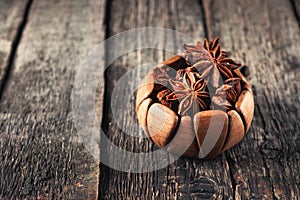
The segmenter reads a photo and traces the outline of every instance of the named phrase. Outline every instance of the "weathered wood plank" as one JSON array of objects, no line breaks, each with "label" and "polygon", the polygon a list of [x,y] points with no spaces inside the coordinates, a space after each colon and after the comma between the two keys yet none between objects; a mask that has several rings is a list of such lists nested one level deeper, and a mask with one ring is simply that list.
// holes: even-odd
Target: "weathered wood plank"
[{"label": "weathered wood plank", "polygon": [[[233,198],[231,181],[228,166],[225,157],[222,155],[211,161],[201,161],[182,157],[174,163],[169,166],[154,172],[138,174],[122,172],[113,169],[101,164],[100,189],[99,195],[101,199],[198,199],[220,198],[229,199]],[[131,28],[147,26],[153,26],[171,28],[182,32],[196,39],[203,39],[204,34],[201,8],[198,1],[126,1],[116,0],[112,2],[110,11],[109,32],[109,36]],[[139,50],[127,54],[116,60],[109,68],[106,74],[107,96],[106,102],[111,102],[111,94],[119,78],[127,71],[138,65],[149,62],[161,62],[168,57],[174,56],[158,50]],[[156,149],[153,143],[145,139],[139,139],[126,135],[126,133],[120,130],[107,105],[105,123],[103,127],[109,139],[122,148],[132,152],[148,152]],[[135,113],[135,98],[130,98],[129,106],[125,113],[120,112],[125,108],[119,107],[115,109],[120,111],[117,115],[123,115],[120,122],[135,135],[143,134],[141,128],[133,126],[129,119],[130,113]],[[132,74],[132,79],[129,78],[128,87],[133,87],[134,83],[140,81],[147,72],[147,68],[140,67],[138,71]],[[112,157],[121,157],[113,152],[111,148],[101,149],[101,157],[109,155]],[[121,96],[125,96],[132,95],[125,89]],[[162,34],[161,40],[156,42],[164,43],[166,39]]]},{"label": "weathered wood plank", "polygon": [[76,132],[72,119],[72,113],[67,116],[64,114],[36,113],[24,114],[1,114],[1,118],[0,129],[1,133],[0,150],[2,159],[0,164],[1,168],[0,199],[29,198],[54,199],[61,198],[68,199],[81,198],[97,199],[99,169],[98,164],[93,158],[78,141],[75,136]]},{"label": "weathered wood plank", "polygon": [[[104,9],[104,2],[95,0],[89,1],[71,0],[69,1],[34,1],[30,13],[27,24],[22,36],[21,42],[17,50],[11,75],[6,88],[2,96],[1,109],[0,150],[1,154],[0,171],[1,180],[0,185],[0,198],[7,199],[61,199],[97,199],[99,178],[99,162],[84,148],[76,134],[75,126],[72,120],[71,93],[76,72],[80,63],[95,46],[104,39],[105,28],[103,27]],[[100,82],[99,97],[101,97],[103,86]]]},{"label": "weathered wood plank", "polygon": [[10,1],[0,1],[0,17],[1,21],[0,22],[0,87],[2,91],[4,78],[8,72],[9,64],[9,60],[13,53],[13,49],[15,48],[17,42],[17,38],[19,30],[23,22],[26,10],[29,0],[24,1],[12,0]]},{"label": "weathered wood plank", "polygon": [[249,65],[251,73],[250,82],[253,86],[255,94],[255,114],[252,126],[245,139],[238,145],[228,152],[229,163],[235,182],[234,187],[236,199],[251,198],[264,199],[297,199],[300,195],[299,177],[300,173],[300,151],[299,146],[300,142],[299,109],[300,111],[299,96],[300,61],[299,57],[300,47],[300,37],[298,23],[293,15],[292,7],[289,1],[276,0],[270,1],[251,0],[241,1],[236,0],[222,1],[209,1],[204,1],[206,10],[209,14],[210,26],[212,36],[220,35],[225,47],[232,50],[232,55],[242,58],[242,62]]}]

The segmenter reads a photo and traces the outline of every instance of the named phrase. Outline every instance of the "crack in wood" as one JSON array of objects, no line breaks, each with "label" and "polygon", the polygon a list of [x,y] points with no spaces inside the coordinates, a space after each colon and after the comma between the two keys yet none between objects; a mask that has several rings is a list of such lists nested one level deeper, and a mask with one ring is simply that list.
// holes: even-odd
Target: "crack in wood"
[{"label": "crack in wood", "polygon": [[[298,3],[294,0],[290,0],[291,6],[295,17],[298,23],[299,29],[300,27],[300,12],[299,14],[300,9],[300,3],[298,2],[299,9],[298,7],[297,9],[297,4],[295,3]],[[297,10],[298,8],[299,10]]]},{"label": "crack in wood", "polygon": [[210,14],[208,9],[207,8],[204,4],[205,2],[202,0],[200,0],[198,1],[201,9],[202,17],[203,26],[204,32],[205,37],[210,40],[211,39],[210,36],[211,36],[210,33],[210,27],[208,25],[209,19],[208,19]]},{"label": "crack in wood", "polygon": [[[199,0],[199,2],[202,12],[203,21],[203,25],[205,33],[205,37],[209,39],[210,40],[212,36],[212,30],[210,17],[210,11],[209,7],[210,1],[208,0]],[[229,159],[228,152],[225,152],[225,155],[226,161],[228,164],[230,179],[232,187],[232,196],[233,200],[237,199],[236,198],[235,196],[236,190],[236,188],[237,184],[233,174],[232,165],[232,161]]]},{"label": "crack in wood", "polygon": [[235,196],[236,192],[237,183],[234,177],[234,173],[232,169],[233,163],[233,162],[229,155],[228,156],[228,152],[225,152],[225,156],[227,163],[228,161],[228,166],[229,170],[230,178],[232,186],[232,190],[233,196],[232,194],[233,200],[237,199],[236,198]]},{"label": "crack in wood", "polygon": [[[110,32],[109,34],[110,28],[110,21],[111,13],[112,1],[110,0],[106,0],[105,3],[105,7],[104,22],[103,20],[105,30],[104,37],[105,40],[109,38],[110,36]],[[101,128],[105,134],[107,132],[109,125],[109,117],[108,119],[109,113],[109,106],[103,106],[102,115]],[[104,73],[104,88],[103,101],[103,105],[110,105],[110,97],[108,83],[108,79],[107,70],[105,70]],[[99,163],[99,169],[100,173],[98,181],[98,200],[99,200],[104,197],[102,196],[101,195],[101,190],[106,188],[103,188],[103,185],[101,185],[101,180],[104,170],[100,170],[103,168],[102,167],[101,163]],[[104,62],[106,66],[107,63],[107,58],[108,50],[107,52],[108,47],[109,46],[105,45],[105,51],[104,56],[105,54]],[[100,158],[102,157],[101,154],[105,153],[104,152],[103,150],[104,149],[100,150]],[[100,147],[104,145],[101,144],[101,138],[100,141]]]},{"label": "crack in wood", "polygon": [[[269,177],[271,177],[270,170],[266,163],[266,158],[263,156],[262,155],[263,164],[266,171],[266,175]],[[269,180],[271,188],[272,194],[273,199],[279,200],[278,199],[275,194],[275,191],[273,182],[271,178]]]},{"label": "crack in wood", "polygon": [[25,8],[25,12],[24,12],[22,20],[19,25],[17,31],[16,35],[12,43],[12,47],[11,50],[9,54],[8,62],[5,73],[4,74],[2,85],[0,85],[0,101],[1,103],[2,96],[6,87],[8,81],[10,77],[11,72],[13,67],[14,59],[19,45],[25,28],[28,20],[28,18],[33,0],[28,0],[27,4]]}]

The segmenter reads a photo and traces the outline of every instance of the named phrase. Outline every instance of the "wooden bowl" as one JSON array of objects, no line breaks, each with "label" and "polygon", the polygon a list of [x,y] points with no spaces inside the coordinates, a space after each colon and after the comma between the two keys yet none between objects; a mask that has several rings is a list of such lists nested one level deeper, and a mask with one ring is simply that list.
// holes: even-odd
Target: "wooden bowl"
[{"label": "wooden bowl", "polygon": [[[159,147],[166,147],[167,151],[175,154],[184,155],[191,157],[206,158],[210,159],[215,157],[219,154],[232,147],[242,140],[245,134],[249,129],[254,113],[254,100],[251,88],[246,79],[238,70],[234,70],[235,76],[243,79],[242,90],[235,104],[234,109],[226,111],[218,110],[207,110],[196,113],[194,116],[180,116],[168,107],[154,100],[155,88],[153,68],[144,78],[137,92],[136,101],[136,108],[138,119],[146,135]],[[185,67],[186,63],[185,59],[181,56],[177,55],[156,67],[169,66],[176,70],[181,67]]]}]

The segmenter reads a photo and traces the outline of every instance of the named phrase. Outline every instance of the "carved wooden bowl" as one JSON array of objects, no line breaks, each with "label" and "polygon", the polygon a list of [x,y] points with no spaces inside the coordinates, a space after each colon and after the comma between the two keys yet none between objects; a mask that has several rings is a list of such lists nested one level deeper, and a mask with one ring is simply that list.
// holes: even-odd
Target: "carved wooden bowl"
[{"label": "carved wooden bowl", "polygon": [[238,69],[232,70],[233,75],[241,79],[241,91],[238,96],[236,101],[231,109],[210,109],[200,111],[191,115],[181,115],[168,106],[164,105],[155,98],[158,89],[156,81],[157,77],[156,70],[165,66],[168,66],[175,70],[179,70],[187,67],[187,63],[184,57],[177,55],[151,70],[144,78],[137,92],[136,101],[136,108],[138,119],[146,135],[159,147],[166,147],[167,151],[171,153],[193,157],[204,158],[211,159],[240,142],[249,128],[253,117],[254,109],[254,100],[252,91],[250,86],[245,78]]}]

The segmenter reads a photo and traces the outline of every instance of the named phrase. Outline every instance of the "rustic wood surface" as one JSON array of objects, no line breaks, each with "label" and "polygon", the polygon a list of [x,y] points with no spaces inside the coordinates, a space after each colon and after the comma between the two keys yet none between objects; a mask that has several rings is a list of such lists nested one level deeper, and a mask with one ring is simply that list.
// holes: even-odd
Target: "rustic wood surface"
[{"label": "rustic wood surface", "polygon": [[0,1],[0,17],[1,21],[0,32],[0,47],[1,45],[0,52],[0,86],[1,96],[3,89],[3,83],[8,75],[10,71],[11,65],[11,61],[15,52],[16,48],[18,45],[21,34],[20,33],[24,27],[26,15],[28,11],[30,5],[30,1],[21,1],[13,0],[11,1]]},{"label": "rustic wood surface", "polygon": [[183,151],[185,156],[186,155],[192,157],[198,157],[199,153],[199,149],[198,145],[196,141],[194,128],[192,126],[191,116],[184,116],[180,119],[180,123],[177,131],[176,134],[168,146],[167,151],[174,153],[180,154],[181,155]]},{"label": "rustic wood surface", "polygon": [[169,108],[163,105],[158,103],[155,103],[150,106],[147,117],[147,128],[149,132],[149,134],[152,139],[157,146],[162,147],[166,145],[169,141],[178,125],[179,121],[177,116],[176,113]]},{"label": "rustic wood surface", "polygon": [[[104,2],[94,1],[85,2],[80,0],[70,1],[37,1],[22,3],[26,1],[1,1],[1,5],[6,4],[8,5],[1,7],[1,14],[8,16],[1,19],[1,35],[8,35],[7,40],[15,41],[19,40],[13,62],[7,65],[12,65],[7,82],[1,98],[0,145],[1,158],[0,165],[0,199],[94,199],[98,198],[99,174],[99,162],[93,158],[79,141],[72,119],[71,101],[70,97],[76,72],[80,62],[85,58],[90,50],[104,38],[103,20],[104,16]],[[22,29],[15,30],[23,20],[19,19],[19,15],[24,16],[26,21]],[[24,7],[30,3],[30,9],[25,12]],[[16,35],[19,35],[20,39],[12,38]],[[10,53],[15,53],[12,48]]]},{"label": "rustic wood surface", "polygon": [[[135,0],[90,1],[72,0],[61,1],[15,0],[0,0],[0,150],[1,154],[0,167],[0,199],[246,199],[300,199],[300,101],[299,97],[300,63],[300,1],[296,0],[169,0],[165,1]],[[255,98],[255,111],[253,121],[248,133],[239,144],[212,160],[198,160],[182,157],[169,166],[154,172],[136,174],[117,171],[99,163],[83,146],[76,135],[76,129],[72,120],[71,93],[79,64],[99,42],[122,31],[145,26],[153,26],[169,28],[179,31],[197,40],[219,36],[225,49],[230,50],[233,57],[241,58],[241,62],[250,68],[250,80]],[[102,127],[109,139],[124,149],[135,152],[147,152],[157,148],[151,141],[126,135],[118,126],[108,106],[111,100],[111,93],[120,77],[135,66],[147,62],[160,62],[174,55],[163,51],[146,49],[134,51],[124,55],[111,64],[105,75],[105,84],[100,82],[97,98],[98,106],[103,106],[102,123]],[[133,126],[126,116],[135,116],[135,98],[131,97],[128,112],[122,118],[123,125],[137,135],[142,134],[142,127]],[[141,68],[132,77],[132,82],[128,82],[128,87],[141,80],[149,69]],[[101,147],[101,156],[112,154],[109,148]],[[161,40],[156,42],[165,43],[165,36],[162,35]],[[125,92],[121,95],[133,95]],[[114,49],[107,49],[108,54]]]},{"label": "rustic wood surface", "polygon": [[208,27],[210,36],[221,35],[226,48],[231,49],[233,56],[243,58],[242,63],[246,63],[251,69],[250,85],[252,84],[255,95],[255,113],[251,128],[243,141],[226,154],[230,167],[233,180],[233,188],[236,198],[281,199],[298,199],[300,195],[299,174],[300,161],[299,148],[300,140],[299,113],[300,107],[299,100],[300,60],[299,56],[300,44],[299,23],[292,10],[291,2],[279,0],[267,1],[245,1],[232,0],[228,1],[205,1],[206,15],[210,22]]}]

